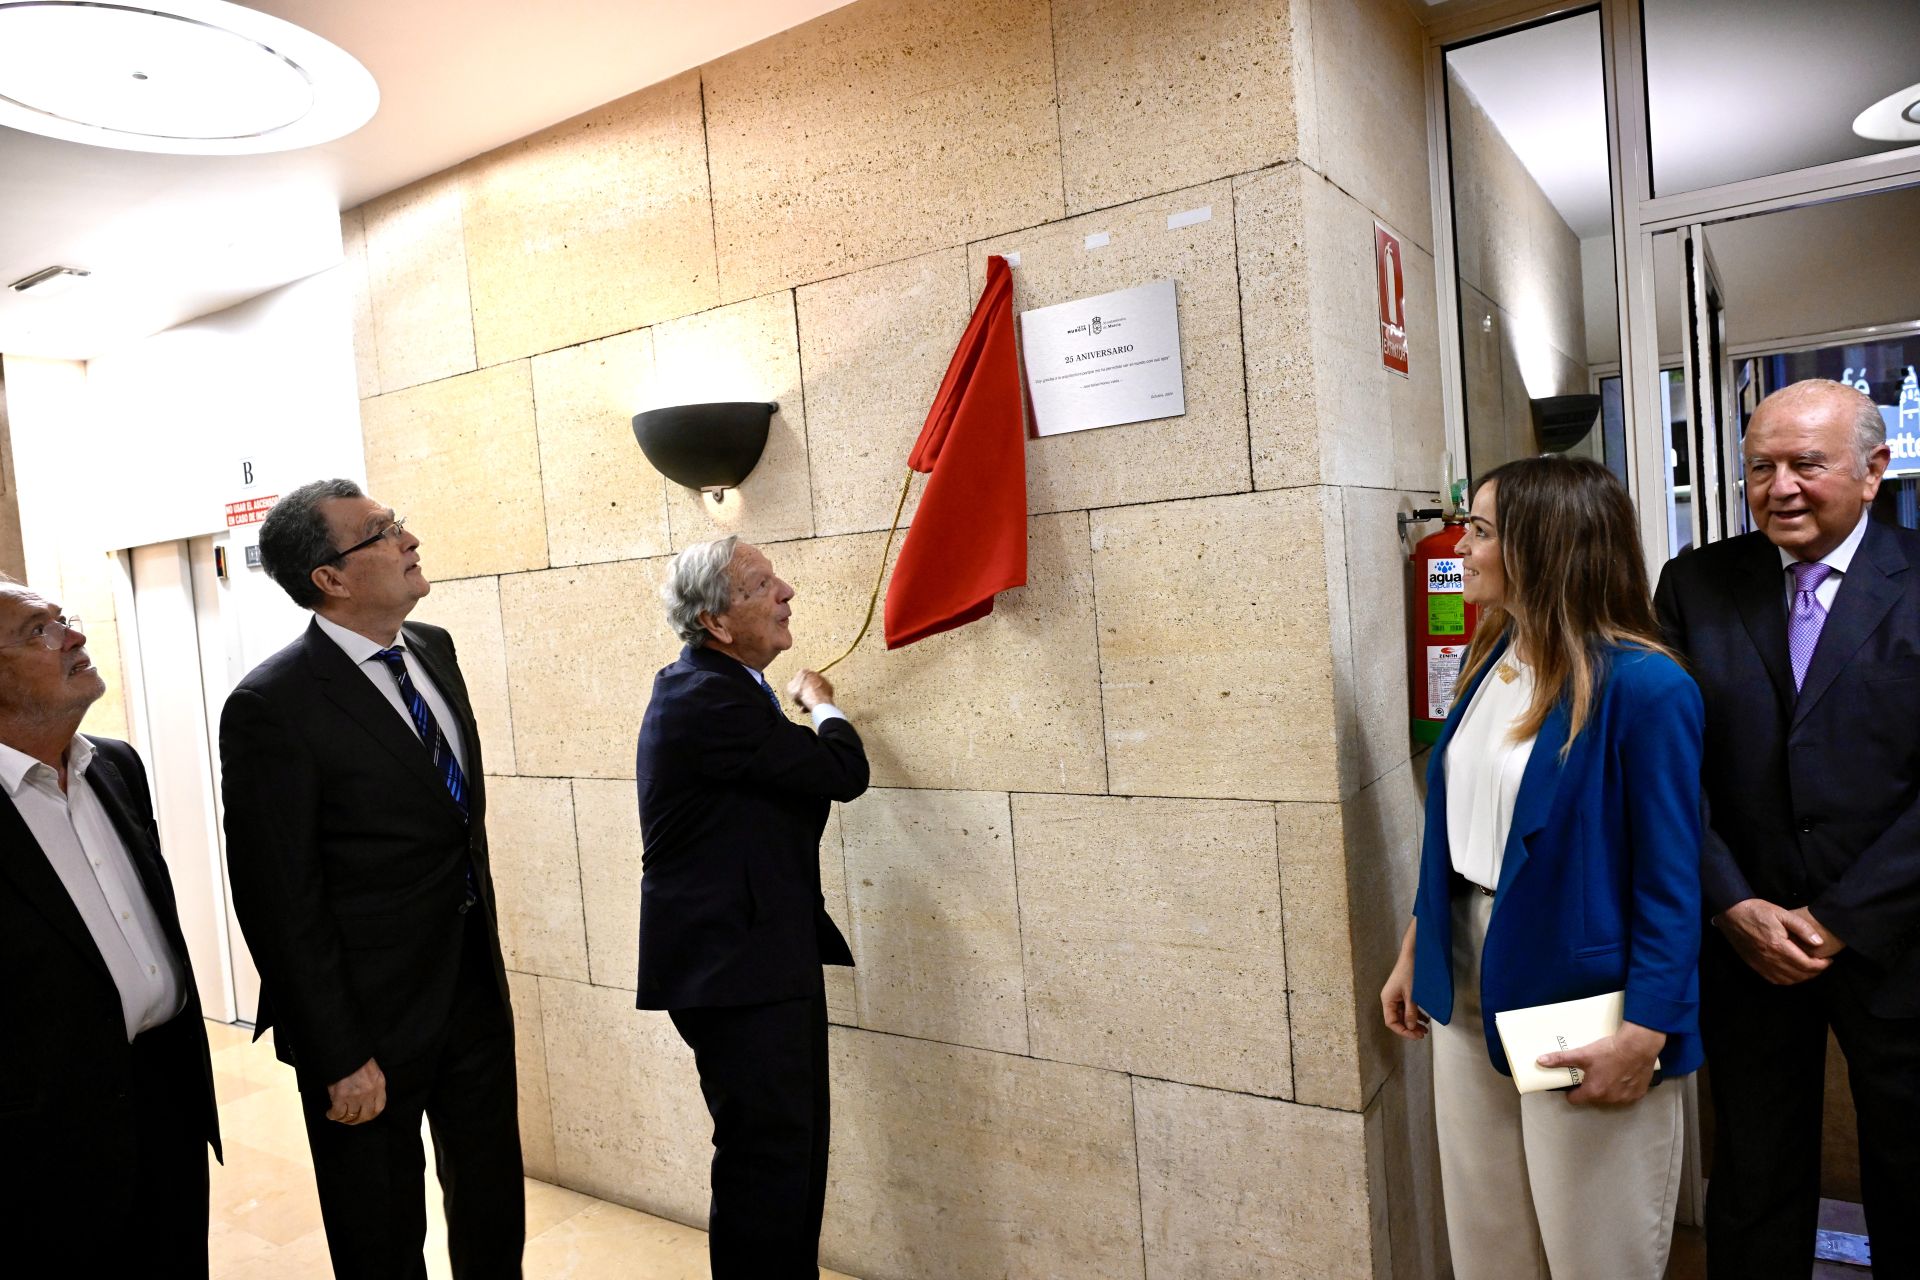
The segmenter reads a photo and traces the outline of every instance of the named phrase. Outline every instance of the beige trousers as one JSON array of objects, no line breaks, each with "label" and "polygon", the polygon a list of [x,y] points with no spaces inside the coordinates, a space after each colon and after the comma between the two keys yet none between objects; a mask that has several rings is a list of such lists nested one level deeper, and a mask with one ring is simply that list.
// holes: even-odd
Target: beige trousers
[{"label": "beige trousers", "polygon": [[1522,1095],[1489,1061],[1479,1000],[1481,952],[1494,900],[1472,891],[1456,897],[1453,907],[1454,1011],[1449,1025],[1432,1024],[1435,1108],[1446,1218],[1456,1280],[1660,1280],[1665,1272],[1682,1167],[1684,1128],[1681,1088],[1662,1084],[1630,1107],[1572,1106],[1561,1091]]}]

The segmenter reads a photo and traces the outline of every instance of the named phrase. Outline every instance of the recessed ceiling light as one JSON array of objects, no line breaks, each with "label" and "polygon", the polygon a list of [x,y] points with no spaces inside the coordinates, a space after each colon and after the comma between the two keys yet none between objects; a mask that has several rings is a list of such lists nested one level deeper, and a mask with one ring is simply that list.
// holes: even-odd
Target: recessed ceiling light
[{"label": "recessed ceiling light", "polygon": [[56,296],[92,274],[88,270],[56,265],[44,268],[11,283],[7,288],[16,293],[35,291],[35,297]]},{"label": "recessed ceiling light", "polygon": [[1889,95],[1860,113],[1853,122],[1853,131],[1860,137],[1878,141],[1920,141],[1920,84],[1915,84]]},{"label": "recessed ceiling light", "polygon": [[298,149],[339,138],[365,124],[378,106],[378,89],[368,71],[350,54],[296,25],[224,0],[148,0],[139,6],[62,0],[0,0],[0,125],[62,139],[121,149],[178,154],[254,154]]}]

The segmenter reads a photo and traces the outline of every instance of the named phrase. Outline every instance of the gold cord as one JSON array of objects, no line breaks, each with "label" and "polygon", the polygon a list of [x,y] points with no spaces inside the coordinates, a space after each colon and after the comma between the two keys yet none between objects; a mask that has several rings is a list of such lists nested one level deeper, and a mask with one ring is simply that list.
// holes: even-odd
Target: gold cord
[{"label": "gold cord", "polygon": [[880,561],[880,567],[870,597],[865,617],[858,634],[844,652],[818,669],[819,674],[824,674],[852,654],[866,636],[870,628],[885,577],[887,564],[894,535],[897,532],[914,473],[910,467],[903,482],[899,498]]}]

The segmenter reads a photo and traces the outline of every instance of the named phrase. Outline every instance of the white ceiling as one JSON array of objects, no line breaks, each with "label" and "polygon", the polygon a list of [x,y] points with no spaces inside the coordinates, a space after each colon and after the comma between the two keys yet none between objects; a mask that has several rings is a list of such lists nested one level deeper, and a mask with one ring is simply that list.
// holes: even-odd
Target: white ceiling
[{"label": "white ceiling", "polygon": [[[1920,0],[1848,0],[1844,7],[1796,0],[1644,0],[1650,133],[1657,195],[1684,191],[1892,149],[1898,145],[1861,139],[1850,131],[1859,111],[1904,86],[1920,83]],[[1607,231],[1607,155],[1597,14],[1589,13],[1495,37],[1448,52],[1449,62],[1569,224],[1582,239]]]},{"label": "white ceiling", "polygon": [[734,0],[703,4],[649,0],[259,0],[251,7],[301,25],[341,46],[367,66],[383,92],[380,111],[361,131],[331,144],[274,157],[176,157],[95,148],[0,128],[0,285],[55,263],[91,270],[93,277],[64,296],[41,299],[0,289],[0,352],[83,359],[318,271],[339,260],[337,212],[842,6],[847,0]]},{"label": "white ceiling", "polygon": [[1581,240],[1607,231],[1610,224],[1606,119],[1599,15],[1591,12],[1450,51],[1447,61],[1570,227]]}]

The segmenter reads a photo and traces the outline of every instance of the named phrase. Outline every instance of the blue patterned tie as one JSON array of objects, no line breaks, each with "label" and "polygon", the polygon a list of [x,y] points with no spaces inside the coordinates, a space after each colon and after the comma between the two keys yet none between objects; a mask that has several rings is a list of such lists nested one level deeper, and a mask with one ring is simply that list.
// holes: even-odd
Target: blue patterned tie
[{"label": "blue patterned tie", "polygon": [[772,703],[775,710],[782,718],[786,718],[786,713],[777,694],[765,680],[763,676],[756,675],[755,680],[767,695]]},{"label": "blue patterned tie", "polygon": [[423,743],[429,748],[434,766],[440,773],[450,796],[464,817],[469,816],[468,782],[448,740],[437,724],[429,705],[413,683],[406,668],[403,647],[395,646],[380,651],[374,655],[386,664],[396,680],[403,701]]}]

